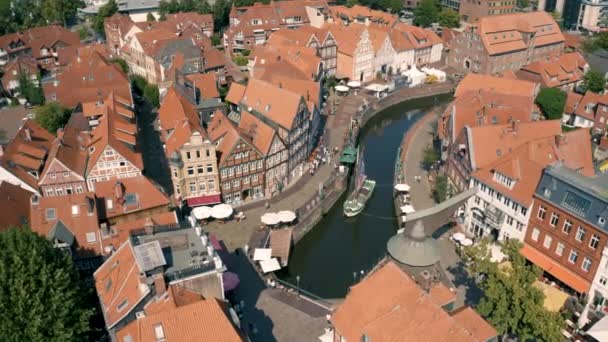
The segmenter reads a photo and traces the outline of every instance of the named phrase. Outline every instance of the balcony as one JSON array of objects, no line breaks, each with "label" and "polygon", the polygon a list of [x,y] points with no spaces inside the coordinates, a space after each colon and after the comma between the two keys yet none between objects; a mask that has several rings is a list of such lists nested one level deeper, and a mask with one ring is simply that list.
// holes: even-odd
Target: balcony
[{"label": "balcony", "polygon": [[504,213],[495,207],[491,205],[487,205],[489,206],[485,209],[485,220],[487,224],[497,229],[500,229],[504,221],[505,217]]}]

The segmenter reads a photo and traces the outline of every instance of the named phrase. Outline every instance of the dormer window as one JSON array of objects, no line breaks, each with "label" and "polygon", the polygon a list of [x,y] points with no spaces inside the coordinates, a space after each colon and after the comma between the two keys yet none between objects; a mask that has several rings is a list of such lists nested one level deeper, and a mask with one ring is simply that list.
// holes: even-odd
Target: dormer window
[{"label": "dormer window", "polygon": [[604,217],[600,216],[598,218],[598,224],[602,226],[604,226],[606,222],[606,219]]},{"label": "dormer window", "polygon": [[498,172],[495,172],[494,175],[494,179],[495,181],[504,185],[509,188],[510,188],[513,186],[515,182],[510,178]]},{"label": "dormer window", "polygon": [[165,340],[165,335],[164,330],[162,324],[158,324],[154,326],[154,330],[155,340],[158,342],[166,341]]}]

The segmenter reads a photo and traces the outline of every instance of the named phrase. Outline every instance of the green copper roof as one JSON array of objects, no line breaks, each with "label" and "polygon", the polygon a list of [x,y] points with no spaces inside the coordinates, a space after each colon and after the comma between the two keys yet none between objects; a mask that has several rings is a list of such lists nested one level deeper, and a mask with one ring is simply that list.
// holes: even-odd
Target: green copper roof
[{"label": "green copper roof", "polygon": [[422,267],[436,264],[440,259],[439,248],[435,240],[426,236],[424,225],[420,219],[416,223],[409,234],[402,233],[394,236],[387,242],[387,249],[392,258],[403,264],[416,267]]}]

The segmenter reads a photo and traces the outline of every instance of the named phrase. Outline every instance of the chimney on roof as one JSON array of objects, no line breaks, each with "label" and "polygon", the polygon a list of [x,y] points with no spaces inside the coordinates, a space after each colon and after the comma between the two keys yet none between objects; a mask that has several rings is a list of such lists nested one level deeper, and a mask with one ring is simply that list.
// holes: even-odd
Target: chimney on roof
[{"label": "chimney on roof", "polygon": [[511,124],[512,132],[516,133],[518,132],[519,124],[519,120],[513,120]]},{"label": "chimney on roof", "polygon": [[147,217],[144,223],[144,229],[145,233],[149,235],[153,235],[154,233],[154,223],[150,217]]},{"label": "chimney on roof", "polygon": [[25,128],[23,131],[24,135],[24,139],[26,142],[30,142],[32,140],[31,137],[31,132],[29,128]]},{"label": "chimney on roof", "polygon": [[116,199],[118,203],[123,204],[124,202],[124,190],[123,185],[120,180],[117,180],[114,187],[114,194]]},{"label": "chimney on roof", "polygon": [[555,136],[555,143],[558,148],[565,144],[566,142],[566,136],[563,134],[559,134]]},{"label": "chimney on roof", "polygon": [[166,293],[167,289],[167,288],[163,273],[158,273],[153,275],[154,285],[156,293],[157,298],[159,298]]},{"label": "chimney on roof", "polygon": [[140,284],[147,284],[147,277],[145,272],[140,272],[139,275],[138,279],[139,279]]}]

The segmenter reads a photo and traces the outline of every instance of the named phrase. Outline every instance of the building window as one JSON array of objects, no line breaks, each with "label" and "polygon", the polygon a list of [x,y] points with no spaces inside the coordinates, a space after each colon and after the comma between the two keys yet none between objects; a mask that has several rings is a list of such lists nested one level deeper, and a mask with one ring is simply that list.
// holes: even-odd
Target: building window
[{"label": "building window", "polygon": [[540,234],[540,230],[538,228],[534,228],[532,232],[532,233],[531,237],[533,241],[537,242]]},{"label": "building window", "polygon": [[571,220],[565,219],[563,227],[563,231],[565,234],[569,234],[571,232],[572,226],[573,224]]},{"label": "building window", "polygon": [[203,182],[199,182],[199,191],[204,192],[206,189],[206,184]]},{"label": "building window", "polygon": [[585,272],[589,272],[590,268],[591,268],[592,262],[588,257],[584,257],[581,267]]},{"label": "building window", "polygon": [[126,299],[120,303],[117,307],[117,310],[120,311],[124,310],[128,305],[128,299]]},{"label": "building window", "polygon": [[524,231],[523,230],[524,224],[519,222],[520,221],[516,221],[516,230],[520,232]]},{"label": "building window", "polygon": [[243,165],[242,163],[242,171],[243,173],[247,173],[249,170],[249,165],[248,163],[244,163]]},{"label": "building window", "polygon": [[107,199],[106,202],[106,208],[110,210],[114,209],[113,208],[113,203],[112,199]]},{"label": "building window", "polygon": [[208,187],[209,191],[211,191],[215,190],[215,183],[214,179],[210,179],[209,181],[208,179]]},{"label": "building window", "polygon": [[232,167],[228,168],[228,176],[230,176],[230,177],[234,175],[234,169],[235,168]]},{"label": "building window", "polygon": [[213,166],[212,164],[208,164],[207,163],[206,168],[207,173],[212,173],[213,171]]},{"label": "building window", "polygon": [[186,153],[186,158],[187,160],[191,160],[191,154],[188,150]]},{"label": "building window", "polygon": [[80,185],[79,185],[75,187],[75,190],[77,194],[79,194],[83,193],[83,187]]},{"label": "building window", "polygon": [[259,175],[255,174],[251,176],[251,181],[253,182],[257,182],[258,180],[258,176]]},{"label": "building window", "polygon": [[243,184],[249,184],[250,182],[250,176],[246,176],[248,177],[243,177]]},{"label": "building window", "polygon": [[202,165],[197,165],[197,174],[202,174],[204,173],[204,169]]},{"label": "building window", "polygon": [[232,186],[234,187],[238,187],[240,184],[240,180],[238,179],[234,179],[232,182]]},{"label": "building window", "polygon": [[205,150],[206,156],[206,157],[210,157],[210,150],[208,149]]},{"label": "building window", "polygon": [[584,239],[586,234],[586,230],[580,226],[579,226],[577,230],[576,236],[575,238],[578,242],[582,242]]},{"label": "building window", "polygon": [[544,220],[546,213],[546,208],[544,206],[540,205],[538,210],[537,217],[538,219],[543,220]]},{"label": "building window", "polygon": [[56,178],[56,174],[54,173],[50,173],[49,175],[51,179],[55,179]]},{"label": "building window", "polygon": [[476,196],[474,198],[474,203],[479,206],[481,201],[480,197]]},{"label": "building window", "polygon": [[550,221],[550,225],[553,227],[556,227],[558,223],[559,219],[559,214],[553,213],[552,213]]},{"label": "building window", "polygon": [[226,178],[227,176],[227,171],[226,169],[222,169],[221,172],[221,176],[222,178]]},{"label": "building window", "polygon": [[96,242],[96,233],[94,232],[90,232],[86,233],[86,239],[87,243],[92,243]]},{"label": "building window", "polygon": [[560,242],[559,244],[558,242],[555,253],[559,256],[562,256],[565,248],[565,246],[564,244]]},{"label": "building window", "polygon": [[512,218],[514,217],[508,216],[507,217],[506,221],[509,226],[513,226],[514,219]]},{"label": "building window", "polygon": [[187,166],[187,174],[190,175],[194,175],[194,168],[193,166],[189,166],[188,168]]},{"label": "building window", "polygon": [[200,152],[198,149],[196,152],[196,158],[200,158],[201,154],[200,156]]},{"label": "building window", "polygon": [[594,234],[593,234],[590,240],[589,245],[592,249],[596,249],[598,246],[600,241],[600,237],[598,235]]},{"label": "building window", "polygon": [[45,211],[45,216],[46,220],[55,220],[56,218],[56,209],[54,208],[47,208]]},{"label": "building window", "polygon": [[54,190],[50,188],[47,188],[45,191],[46,196],[54,196]]},{"label": "building window", "polygon": [[154,326],[154,332],[155,338],[157,342],[164,341],[165,341],[165,336],[162,324],[158,324]]},{"label": "building window", "polygon": [[237,175],[240,175],[242,172],[242,167],[241,165],[237,165],[236,168],[235,172],[236,172]]},{"label": "building window", "polygon": [[525,215],[526,217],[527,211],[528,208],[522,206],[521,209],[521,213],[524,217]]},{"label": "building window", "polygon": [[548,249],[551,247],[552,241],[552,237],[550,235],[546,235],[543,244],[543,246]]},{"label": "building window", "polygon": [[575,264],[577,260],[578,256],[578,252],[575,250],[571,250],[568,260],[571,263]]},{"label": "building window", "polygon": [[223,185],[223,187],[225,190],[229,190],[230,188],[230,182],[228,181],[227,183],[226,181]]},{"label": "building window", "polygon": [[72,205],[71,209],[72,215],[73,216],[78,216],[79,212],[79,206],[77,205]]},{"label": "building window", "polygon": [[599,281],[600,284],[604,286],[606,286],[606,285],[608,282],[608,278],[607,278],[603,276],[602,275]]},{"label": "building window", "polygon": [[55,191],[58,197],[59,196],[63,196],[64,193],[62,188],[56,188]]},{"label": "building window", "polygon": [[195,182],[190,182],[189,185],[190,192],[195,192],[197,191],[196,184]]}]

